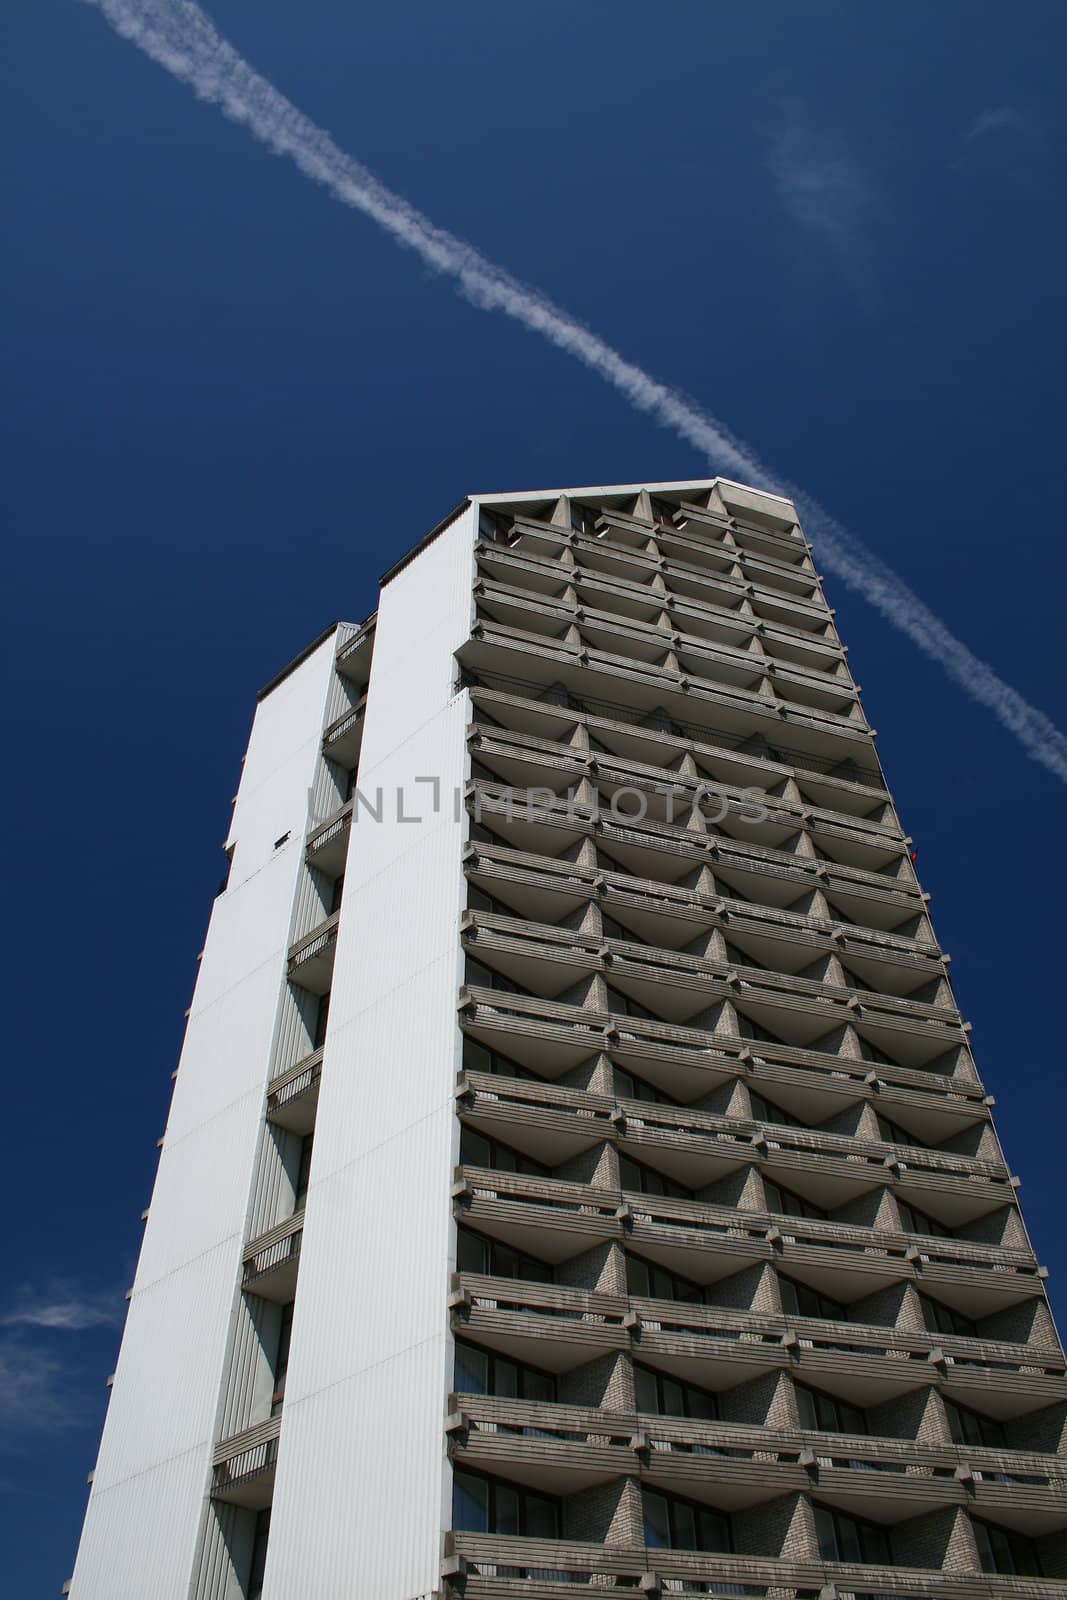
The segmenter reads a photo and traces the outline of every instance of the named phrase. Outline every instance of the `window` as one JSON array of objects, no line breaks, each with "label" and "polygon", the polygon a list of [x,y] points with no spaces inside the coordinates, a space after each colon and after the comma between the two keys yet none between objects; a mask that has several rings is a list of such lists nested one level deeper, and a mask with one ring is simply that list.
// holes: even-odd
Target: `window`
[{"label": "window", "polygon": [[483,1394],[551,1403],[556,1400],[556,1380],[553,1375],[457,1340],[455,1349],[454,1387],[457,1393]]},{"label": "window", "polygon": [[886,1530],[878,1525],[816,1505],[814,1509],[817,1536],[821,1560],[825,1561],[891,1565],[893,1560],[889,1535]]},{"label": "window", "polygon": [[532,992],[502,974],[491,969],[468,955],[465,964],[465,984],[511,993],[529,994]]},{"label": "window", "polygon": [[778,1281],[783,1311],[797,1316],[820,1318],[832,1320],[847,1320],[847,1309],[840,1303],[805,1284],[779,1274]]},{"label": "window", "polygon": [[453,1527],[458,1531],[487,1532],[536,1538],[558,1538],[560,1534],[559,1504],[555,1499],[496,1479],[487,1478],[465,1471],[455,1471],[453,1482]]},{"label": "window", "polygon": [[923,1234],[946,1238],[954,1237],[951,1231],[935,1219],[897,1197],[897,1203],[902,1225],[905,1231],[917,1234]]},{"label": "window", "polygon": [[661,1090],[617,1066],[613,1070],[613,1089],[615,1096],[663,1104],[678,1104],[673,1098]]},{"label": "window", "polygon": [[640,1412],[705,1420],[718,1420],[718,1398],[712,1393],[635,1363],[634,1371],[637,1407]]},{"label": "window", "polygon": [[648,1490],[642,1490],[642,1499],[645,1543],[648,1548],[662,1548],[719,1552],[729,1552],[732,1547],[730,1521],[728,1517],[710,1508]]},{"label": "window", "polygon": [[256,1518],[248,1590],[248,1600],[260,1600],[263,1590],[266,1557],[269,1535],[271,1512],[268,1508],[258,1512]]},{"label": "window", "polygon": [[294,1211],[299,1211],[305,1205],[309,1182],[313,1146],[314,1134],[309,1132],[301,1141],[299,1160],[295,1185]]},{"label": "window", "polygon": [[762,1122],[797,1127],[809,1126],[792,1114],[766,1099],[760,1094],[750,1089],[749,1094],[752,1117]]},{"label": "window", "polygon": [[983,1572],[1039,1577],[1043,1575],[1037,1548],[1033,1540],[1019,1533],[971,1518],[981,1567]]},{"label": "window", "polygon": [[925,1295],[919,1294],[925,1326],[929,1332],[966,1337],[975,1337],[977,1332],[975,1325],[971,1319],[947,1306]]},{"label": "window", "polygon": [[782,1038],[751,1019],[742,1013],[738,1011],[738,1033],[740,1037],[747,1038],[758,1041],[782,1043],[786,1042]]},{"label": "window", "polygon": [[816,1219],[825,1219],[827,1213],[815,1204],[770,1180],[763,1178],[767,1209],[772,1212],[792,1217]]},{"label": "window", "polygon": [[608,1008],[610,1012],[629,1016],[637,1019],[654,1020],[664,1020],[657,1017],[649,1010],[628,996],[608,986]]},{"label": "window", "polygon": [[339,911],[342,903],[344,886],[344,874],[342,873],[333,883],[330,906],[330,916]]},{"label": "window", "polygon": [[893,1066],[900,1066],[898,1062],[864,1037],[860,1036],[859,1040],[862,1059],[878,1064]]},{"label": "window", "polygon": [[624,1155],[619,1156],[621,1186],[623,1190],[654,1195],[691,1199],[693,1191],[685,1186],[666,1177],[657,1171]]},{"label": "window", "polygon": [[726,940],[725,945],[726,958],[735,965],[764,969],[765,965],[743,949]]},{"label": "window", "polygon": [[706,1303],[706,1290],[695,1283],[642,1258],[627,1254],[627,1288],[629,1294],[643,1297],[672,1300],[691,1303]]},{"label": "window", "polygon": [[866,1434],[868,1430],[864,1412],[858,1408],[829,1395],[798,1384],[795,1387],[801,1428],[806,1430],[852,1434]]},{"label": "window", "polygon": [[1004,1447],[1006,1442],[1005,1430],[1001,1422],[946,1400],[944,1402],[953,1441],[957,1444],[988,1447]]},{"label": "window", "polygon": [[550,1265],[497,1240],[485,1238],[461,1226],[457,1231],[457,1265],[459,1271],[550,1284],[553,1280],[553,1273]]},{"label": "window", "polygon": [[465,1038],[463,1049],[463,1070],[475,1071],[535,1081],[543,1081],[533,1071],[507,1058],[487,1049],[481,1044],[470,1038]]},{"label": "window", "polygon": [[878,1113],[878,1122],[880,1134],[883,1141],[901,1145],[927,1148],[926,1142],[913,1133]]},{"label": "window", "polygon": [[548,1169],[539,1162],[515,1150],[464,1125],[461,1130],[460,1159],[462,1164],[502,1171],[535,1175],[544,1175]]},{"label": "window", "polygon": [[289,1301],[282,1309],[278,1341],[274,1366],[274,1388],[272,1397],[271,1416],[278,1415],[281,1411],[284,1398],[291,1339],[294,1303]]},{"label": "window", "polygon": [[313,1049],[318,1050],[324,1045],[326,1036],[330,999],[330,993],[328,991],[319,998],[313,1035]]}]

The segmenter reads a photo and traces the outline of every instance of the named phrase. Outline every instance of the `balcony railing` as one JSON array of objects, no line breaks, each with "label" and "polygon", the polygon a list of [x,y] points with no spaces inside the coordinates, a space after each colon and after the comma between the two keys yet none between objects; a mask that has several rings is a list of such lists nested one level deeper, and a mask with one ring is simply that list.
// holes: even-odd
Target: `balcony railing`
[{"label": "balcony railing", "polygon": [[249,1509],[262,1509],[270,1505],[272,1499],[281,1419],[279,1415],[218,1443],[214,1452],[211,1494],[213,1499]]},{"label": "balcony railing", "polygon": [[[744,765],[755,776],[765,774],[772,783],[793,772],[806,783],[816,782],[845,800],[854,801],[861,816],[875,804],[890,800],[877,770],[855,771],[848,777],[834,771],[843,765],[841,758],[825,759],[784,742],[777,731],[770,737],[767,755],[744,747],[753,743],[753,730],[738,733],[721,724],[691,722],[682,709],[672,719],[672,732],[664,732],[649,723],[647,710],[583,693],[580,700],[567,694],[564,702],[576,720],[595,730],[599,728],[631,735],[638,729],[640,738],[675,746],[679,740],[705,761],[718,758]],[[504,715],[512,707],[543,715],[552,714],[554,702],[536,699],[527,680],[494,671],[478,673],[466,671],[461,681],[478,704],[499,705]]]},{"label": "balcony railing", "polygon": [[613,1586],[638,1591],[649,1600],[667,1600],[668,1595],[706,1592],[709,1583],[719,1595],[760,1597],[773,1595],[774,1600],[809,1600],[840,1595],[843,1600],[1003,1600],[1048,1600],[1063,1593],[1064,1584],[984,1573],[962,1574],[916,1568],[797,1560],[586,1543],[456,1531],[450,1537],[443,1570],[446,1581],[455,1578],[461,1587],[446,1589],[446,1596],[462,1594],[466,1600],[506,1600],[518,1594],[526,1600],[564,1600]]},{"label": "balcony railing", "polygon": [[310,1132],[314,1125],[322,1065],[323,1051],[320,1047],[271,1081],[267,1094],[267,1120],[273,1124],[300,1133]]},{"label": "balcony railing", "polygon": [[335,912],[289,948],[287,973],[289,980],[319,995],[325,994],[330,987],[340,914]]},{"label": "balcony railing", "polygon": [[302,1208],[284,1221],[250,1241],[244,1250],[242,1289],[259,1297],[284,1304],[294,1297],[303,1234],[304,1214]]},{"label": "balcony railing", "polygon": [[311,831],[308,835],[305,848],[308,865],[333,877],[341,875],[345,868],[354,802],[349,800],[338,812]]},{"label": "balcony railing", "polygon": [[324,732],[322,747],[324,756],[348,771],[356,767],[361,746],[365,713],[365,696],[363,701],[342,713]]},{"label": "balcony railing", "polygon": [[460,991],[458,1003],[465,1031],[521,1063],[526,1039],[535,1044],[543,1075],[554,1076],[601,1050],[618,1064],[675,1089],[674,1098],[689,1102],[731,1078],[752,1070],[754,1083],[804,1084],[817,1094],[846,1094],[849,1100],[878,1097],[878,1103],[890,1104],[889,1089],[910,1091],[899,1103],[951,1120],[954,1110],[971,1119],[987,1116],[980,1086],[970,1079],[954,1079],[935,1072],[880,1064],[876,1070],[867,1062],[814,1049],[709,1033],[705,1030],[592,1010],[558,1001],[469,985]]}]

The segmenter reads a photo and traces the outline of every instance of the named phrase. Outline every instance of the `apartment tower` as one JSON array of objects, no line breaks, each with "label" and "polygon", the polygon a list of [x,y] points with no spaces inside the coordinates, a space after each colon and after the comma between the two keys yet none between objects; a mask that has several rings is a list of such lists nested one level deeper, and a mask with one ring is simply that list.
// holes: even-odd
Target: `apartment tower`
[{"label": "apartment tower", "polygon": [[260,694],[196,987],[74,1577],[74,1600],[551,1600],[603,1591],[807,1600],[1015,1600],[1054,1593],[1067,1577],[1067,1378],[1063,1353],[928,909],[810,548],[787,500],[716,480],[470,497],[384,577],[376,616],[323,634]]}]

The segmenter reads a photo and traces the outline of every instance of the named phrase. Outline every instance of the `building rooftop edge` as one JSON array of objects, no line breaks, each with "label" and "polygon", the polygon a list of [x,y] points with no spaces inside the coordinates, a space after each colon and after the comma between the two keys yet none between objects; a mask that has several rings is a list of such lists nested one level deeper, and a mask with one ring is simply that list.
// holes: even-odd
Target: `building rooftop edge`
[{"label": "building rooftop edge", "polygon": [[259,690],[256,697],[258,703],[264,699],[276,688],[322,644],[335,633],[342,623],[336,619],[311,641]]}]

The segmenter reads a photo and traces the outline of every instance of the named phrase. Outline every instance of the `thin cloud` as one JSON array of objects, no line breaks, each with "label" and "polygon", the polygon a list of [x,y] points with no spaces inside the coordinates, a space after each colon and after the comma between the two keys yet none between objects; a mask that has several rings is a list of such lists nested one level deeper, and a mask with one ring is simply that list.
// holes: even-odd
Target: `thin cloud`
[{"label": "thin cloud", "polygon": [[68,1427],[83,1420],[84,1404],[80,1396],[72,1401],[67,1391],[67,1374],[61,1361],[52,1353],[35,1348],[21,1339],[9,1336],[0,1340],[0,1434],[9,1441],[28,1432],[46,1432]]},{"label": "thin cloud", "polygon": [[966,129],[963,136],[965,140],[970,141],[989,135],[1009,131],[1022,132],[1028,128],[1027,120],[1017,108],[1007,105],[983,110]]},{"label": "thin cloud", "polygon": [[881,192],[874,180],[841,143],[814,129],[796,114],[771,139],[769,165],[780,202],[790,222],[820,242],[857,288],[871,290],[876,253],[876,231],[885,210]]},{"label": "thin cloud", "polygon": [[985,708],[1016,738],[1031,757],[1067,784],[1067,737],[963,644],[888,566],[812,498],[766,468],[748,446],[733,438],[718,419],[634,364],[540,293],[485,258],[472,245],[439,227],[342,150],[253,68],[223,39],[193,0],[86,0],[97,6],[116,31],[277,154],[288,156],[302,172],[344,204],[359,211],[430,266],[454,280],[460,292],[481,310],[502,312],[595,372],[631,405],[698,449],[716,472],[734,474],[751,485],[790,497],[817,544],[822,565],[859,593],[943,670],[970,699]]},{"label": "thin cloud", "polygon": [[14,1306],[0,1314],[0,1328],[77,1332],[100,1327],[117,1326],[121,1319],[120,1303],[116,1295],[110,1292],[88,1293],[58,1282],[45,1291],[36,1291],[27,1285],[17,1290]]}]

